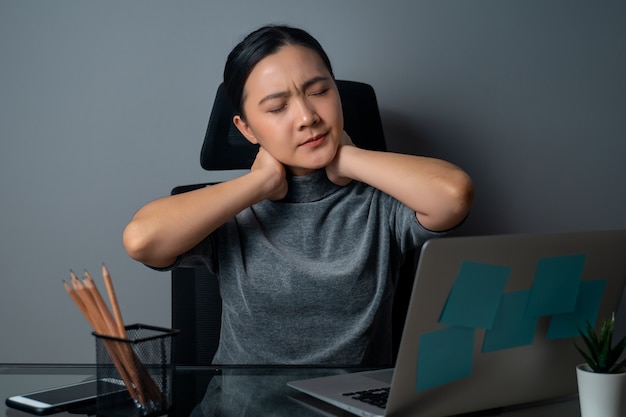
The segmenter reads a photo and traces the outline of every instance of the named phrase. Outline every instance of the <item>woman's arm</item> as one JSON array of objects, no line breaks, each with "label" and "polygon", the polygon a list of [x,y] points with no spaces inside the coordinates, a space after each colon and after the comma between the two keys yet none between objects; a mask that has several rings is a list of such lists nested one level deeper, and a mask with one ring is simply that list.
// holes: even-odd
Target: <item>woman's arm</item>
[{"label": "woman's arm", "polygon": [[261,149],[250,172],[238,178],[208,187],[176,195],[165,197],[151,202],[139,209],[125,229],[123,235],[123,243],[128,254],[137,261],[156,267],[166,267],[172,265],[178,256],[192,248],[217,228],[242,210],[264,199],[280,199],[286,194],[287,188],[284,167]]},{"label": "woman's arm", "polygon": [[370,151],[344,145],[339,148],[336,158],[327,168],[330,179],[339,184],[347,178],[366,183],[392,196],[415,211],[418,221],[426,228],[433,231],[443,231],[458,225],[466,216],[473,201],[474,190],[471,178],[460,168],[443,160],[425,157],[385,152]]}]

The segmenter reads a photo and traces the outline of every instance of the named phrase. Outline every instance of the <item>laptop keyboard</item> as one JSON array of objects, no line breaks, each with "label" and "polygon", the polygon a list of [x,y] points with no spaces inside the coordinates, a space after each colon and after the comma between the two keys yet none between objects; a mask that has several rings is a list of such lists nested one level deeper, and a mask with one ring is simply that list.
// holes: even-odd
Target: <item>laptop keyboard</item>
[{"label": "laptop keyboard", "polygon": [[364,402],[382,409],[386,408],[387,401],[389,393],[389,386],[384,388],[372,389],[363,391],[343,393],[342,395],[357,400]]}]

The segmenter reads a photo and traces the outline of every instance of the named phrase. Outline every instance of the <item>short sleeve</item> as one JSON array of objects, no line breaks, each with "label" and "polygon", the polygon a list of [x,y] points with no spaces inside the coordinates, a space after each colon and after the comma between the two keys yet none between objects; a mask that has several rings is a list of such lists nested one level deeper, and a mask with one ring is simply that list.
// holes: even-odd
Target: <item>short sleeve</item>
[{"label": "short sleeve", "polygon": [[210,272],[215,273],[216,262],[215,262],[213,237],[210,235],[188,251],[180,255],[172,265],[165,267],[159,268],[147,265],[150,268],[159,271],[170,271],[177,268],[192,268],[206,266]]}]

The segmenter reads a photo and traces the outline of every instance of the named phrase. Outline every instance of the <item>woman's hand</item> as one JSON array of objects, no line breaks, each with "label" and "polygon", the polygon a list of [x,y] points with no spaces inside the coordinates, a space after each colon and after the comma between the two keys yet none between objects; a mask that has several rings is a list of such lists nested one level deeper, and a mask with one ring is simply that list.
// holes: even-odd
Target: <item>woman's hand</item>
[{"label": "woman's hand", "polygon": [[330,181],[340,186],[344,186],[351,182],[352,179],[348,177],[341,174],[341,157],[342,149],[346,146],[354,146],[353,142],[347,133],[344,130],[343,132],[340,144],[335,155],[335,157],[331,163],[325,167],[326,173]]},{"label": "woman's hand", "polygon": [[395,153],[365,150],[354,146],[345,131],[334,159],[326,168],[328,178],[334,183],[342,186],[347,184],[352,180],[359,181],[385,192],[415,211],[417,219],[425,228],[435,231],[447,230],[459,224],[468,213],[474,198],[474,190],[471,178],[457,166],[439,159]]},{"label": "woman's hand", "polygon": [[268,187],[266,198],[270,200],[280,200],[286,196],[288,189],[288,184],[286,178],[286,171],[284,165],[277,160],[268,152],[263,147],[259,147],[259,150],[251,168],[251,171],[262,172],[269,177],[266,183]]},{"label": "woman's hand", "polygon": [[282,199],[286,194],[288,188],[284,166],[261,147],[250,171],[242,176],[207,187],[155,200],[140,208],[125,229],[123,239],[124,246],[130,256],[137,261],[156,267],[164,267],[172,265],[180,254],[184,253],[199,243],[217,228],[246,208],[266,199]]}]

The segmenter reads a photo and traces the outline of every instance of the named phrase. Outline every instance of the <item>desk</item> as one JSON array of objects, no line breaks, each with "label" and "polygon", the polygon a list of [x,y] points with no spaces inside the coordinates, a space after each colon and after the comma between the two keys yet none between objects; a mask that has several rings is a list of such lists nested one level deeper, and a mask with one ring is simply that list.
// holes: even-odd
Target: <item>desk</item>
[{"label": "desk", "polygon": [[[174,372],[173,407],[171,417],[209,417],[213,415],[228,416],[296,416],[300,417],[341,416],[353,416],[320,403],[287,387],[286,381],[352,371],[352,369],[296,367],[227,367],[218,369],[207,367],[177,367]],[[8,396],[35,390],[49,388],[81,381],[95,375],[95,366],[45,365],[0,365],[0,417],[33,417],[30,414],[7,408],[4,401]],[[571,399],[533,407],[507,409],[499,413],[484,414],[506,417],[580,417],[577,398]],[[61,413],[54,416],[66,417],[78,415],[69,413]]]}]

